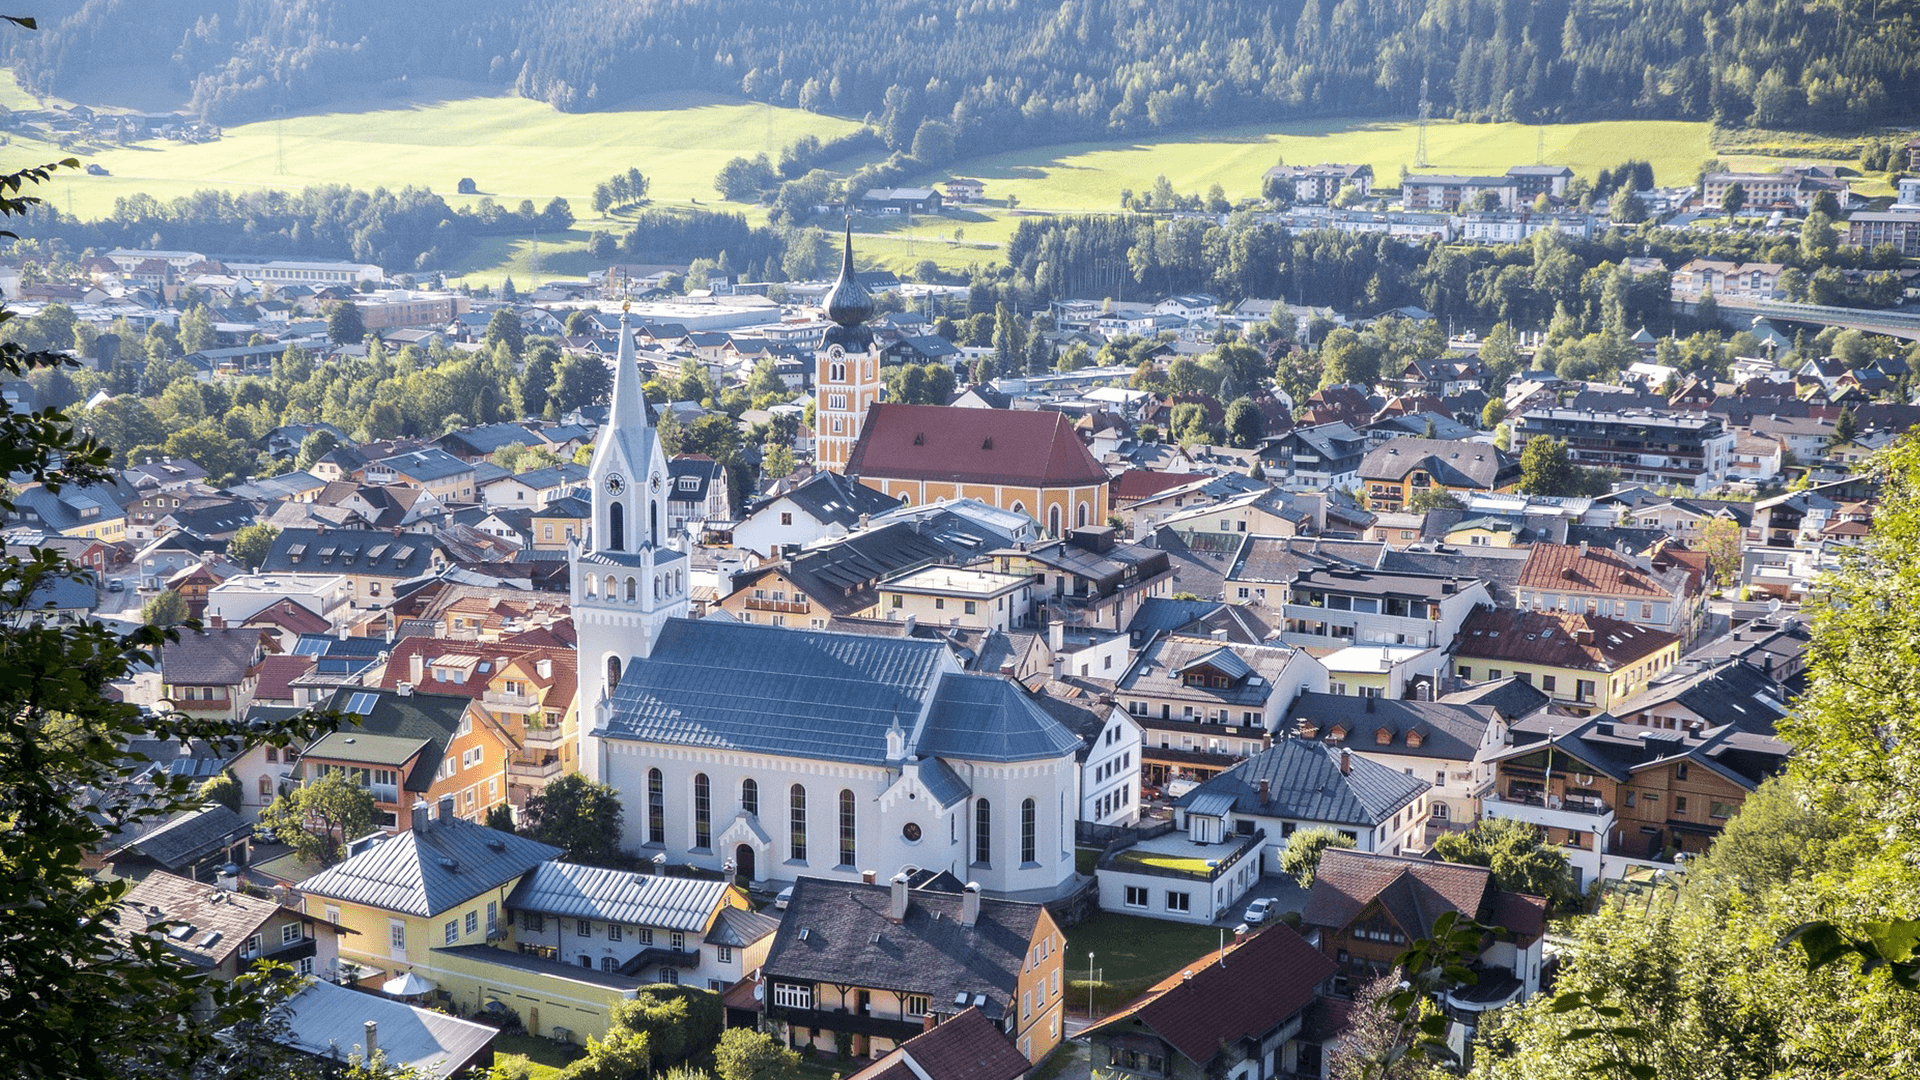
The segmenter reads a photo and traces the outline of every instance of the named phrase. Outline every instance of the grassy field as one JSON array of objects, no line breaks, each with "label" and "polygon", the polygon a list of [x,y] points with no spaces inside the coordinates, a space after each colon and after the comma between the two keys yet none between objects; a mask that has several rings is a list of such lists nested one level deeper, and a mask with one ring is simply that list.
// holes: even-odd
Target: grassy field
[{"label": "grassy field", "polygon": [[[580,221],[568,234],[539,238],[537,264],[533,237],[489,240],[448,270],[474,284],[583,274],[594,265],[585,252],[589,230],[625,231],[626,222],[591,215],[592,186],[621,168],[638,167],[652,179],[655,203],[742,211],[757,219],[760,208],[719,202],[710,184],[719,167],[732,156],[777,151],[802,133],[830,137],[857,127],[855,121],[689,93],[659,95],[630,110],[565,115],[536,102],[510,97],[459,97],[449,92],[446,99],[229,127],[221,140],[200,146],[153,142],[83,154],[113,175],[64,177],[49,197],[58,208],[87,218],[110,212],[114,198],[142,191],[164,200],[208,187],[248,190],[343,182],[361,187],[425,185],[457,204],[478,199],[452,194],[457,179],[472,176],[483,194],[508,204],[566,196]],[[1233,201],[1257,195],[1263,171],[1274,163],[1367,162],[1381,186],[1394,186],[1415,157],[1417,129],[1407,122],[1324,122],[1246,125],[1197,131],[1179,137],[1064,144],[963,160],[908,180],[931,185],[958,174],[987,182],[989,202],[952,216],[856,221],[862,260],[903,271],[928,258],[947,271],[994,263],[1023,215],[1117,211],[1122,190],[1145,191],[1164,173],[1179,193],[1201,193],[1217,182]],[[1558,125],[1432,123],[1426,134],[1430,173],[1483,173],[1537,160],[1568,165],[1586,177],[1631,157],[1650,160],[1662,184],[1689,182],[1715,151],[1709,124],[1665,121],[1621,121]],[[10,149],[18,160],[55,155],[54,147],[17,138]],[[1786,158],[1738,155],[1726,164],[1776,169]],[[0,105],[32,104],[9,79],[0,78]]]},{"label": "grassy field", "polygon": [[584,1055],[584,1050],[580,1047],[528,1035],[502,1035],[496,1037],[494,1044],[496,1067],[506,1066],[501,1074],[516,1077],[524,1076],[528,1080],[554,1080],[568,1063]]},{"label": "grassy field", "polygon": [[1220,933],[1215,927],[1179,923],[1100,911],[1066,932],[1065,974],[1069,984],[1067,999],[1069,1007],[1084,1008],[1088,994],[1087,953],[1092,952],[1100,980],[1094,987],[1096,1006],[1104,1012],[1124,1004],[1183,965],[1195,961],[1220,945]]},{"label": "grassy field", "polygon": [[654,198],[665,202],[713,201],[712,179],[722,164],[736,155],[777,154],[781,146],[806,133],[829,138],[858,127],[853,121],[701,95],[675,94],[653,97],[634,110],[566,115],[535,101],[509,97],[474,98],[402,108],[294,117],[227,128],[219,141],[194,145],[154,142],[100,149],[83,157],[110,170],[111,177],[71,177],[57,195],[57,204],[87,218],[110,212],[115,198],[140,191],[165,200],[205,188],[297,190],[311,184],[344,183],[359,187],[424,185],[457,204],[475,199],[453,194],[458,179],[472,176],[482,193],[504,203],[564,196],[582,218],[588,217],[593,186],[617,171],[636,166],[651,179]]}]

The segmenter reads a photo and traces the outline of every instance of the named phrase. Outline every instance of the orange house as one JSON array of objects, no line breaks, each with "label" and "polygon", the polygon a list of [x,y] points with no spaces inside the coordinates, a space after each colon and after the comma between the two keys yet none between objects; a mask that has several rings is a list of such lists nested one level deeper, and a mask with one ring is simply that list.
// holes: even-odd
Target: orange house
[{"label": "orange house", "polygon": [[507,802],[507,764],[515,740],[495,721],[470,709],[474,700],[464,695],[416,692],[411,689],[371,690],[347,687],[337,692],[330,708],[359,717],[358,725],[347,724],[315,741],[302,752],[298,776],[310,782],[338,769],[372,793],[382,826],[394,832],[408,828],[416,802],[431,806],[443,796],[452,797],[457,815],[481,822],[492,807]]}]

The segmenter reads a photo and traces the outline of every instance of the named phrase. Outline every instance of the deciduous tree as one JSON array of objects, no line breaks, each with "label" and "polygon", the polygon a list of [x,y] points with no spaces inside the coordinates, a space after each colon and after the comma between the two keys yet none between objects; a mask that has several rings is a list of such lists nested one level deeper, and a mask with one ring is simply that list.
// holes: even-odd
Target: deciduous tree
[{"label": "deciduous tree", "polygon": [[565,774],[552,781],[542,790],[529,797],[523,813],[525,835],[563,849],[567,860],[600,866],[619,866],[622,861],[619,845],[624,814],[617,791],[609,785],[593,781],[580,774]]}]

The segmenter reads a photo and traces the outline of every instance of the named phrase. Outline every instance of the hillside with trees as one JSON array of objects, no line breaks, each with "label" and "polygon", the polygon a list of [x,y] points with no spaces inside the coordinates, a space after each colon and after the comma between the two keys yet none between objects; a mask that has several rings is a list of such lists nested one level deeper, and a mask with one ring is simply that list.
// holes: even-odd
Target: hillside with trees
[{"label": "hillside with trees", "polygon": [[[44,31],[8,42],[6,60],[29,91],[60,94],[123,71],[147,72],[199,116],[218,123],[326,109],[342,97],[405,91],[404,79],[451,78],[579,111],[613,107],[650,92],[693,88],[841,115],[873,115],[890,149],[936,148],[956,155],[1085,136],[1176,130],[1200,124],[1417,113],[1424,82],[1435,116],[1536,122],[1639,117],[1710,119],[1724,125],[1848,129],[1920,116],[1920,0],[1740,0],[1540,0],[1294,0],[1138,5],[1118,0],[1070,0],[1058,5],[985,0],[940,10],[896,0],[550,0],[425,0],[402,6],[363,0],[151,0],[49,0],[38,13]],[[147,33],[123,33],[126,18],[137,16]]]}]

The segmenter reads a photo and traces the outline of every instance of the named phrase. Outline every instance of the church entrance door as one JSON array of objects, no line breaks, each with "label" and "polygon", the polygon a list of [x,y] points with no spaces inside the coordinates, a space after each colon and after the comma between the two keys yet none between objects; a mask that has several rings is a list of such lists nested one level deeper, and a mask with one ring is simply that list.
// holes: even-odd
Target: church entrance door
[{"label": "church entrance door", "polygon": [[741,881],[752,881],[755,876],[754,851],[752,847],[746,844],[737,845],[735,860],[737,876]]}]

